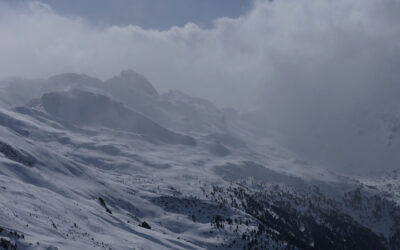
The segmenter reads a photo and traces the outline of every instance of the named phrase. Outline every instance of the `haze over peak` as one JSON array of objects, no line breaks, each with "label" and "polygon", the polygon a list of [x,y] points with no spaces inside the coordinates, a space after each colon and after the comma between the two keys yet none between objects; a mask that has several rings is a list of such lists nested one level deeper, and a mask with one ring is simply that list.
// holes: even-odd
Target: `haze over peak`
[{"label": "haze over peak", "polygon": [[[396,250],[400,249],[400,39],[400,0],[128,0],[102,0],[90,1],[68,0],[0,0],[0,80],[0,112],[0,250],[81,249],[193,249],[297,249],[301,250],[326,249]],[[232,15],[232,7],[249,6]],[[152,22],[143,24],[141,17]],[[208,20],[200,23],[200,15]]]}]

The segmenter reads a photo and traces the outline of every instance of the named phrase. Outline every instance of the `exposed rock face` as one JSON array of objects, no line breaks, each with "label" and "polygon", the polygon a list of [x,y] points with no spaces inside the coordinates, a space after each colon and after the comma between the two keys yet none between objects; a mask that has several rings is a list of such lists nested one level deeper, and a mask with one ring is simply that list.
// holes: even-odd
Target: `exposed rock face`
[{"label": "exposed rock face", "polygon": [[[45,93],[25,106],[16,108],[0,108],[0,248],[11,249],[126,249],[133,247],[152,249],[383,249],[394,250],[400,249],[400,171],[393,171],[379,178],[363,178],[356,176],[342,176],[307,162],[288,151],[270,137],[264,137],[250,125],[252,114],[241,118],[234,110],[220,110],[210,102],[175,91],[159,95],[146,79],[132,71],[125,71],[106,82],[80,74],[62,74],[35,83],[48,87],[30,90],[27,84],[21,93],[17,84],[9,94],[7,101],[22,96],[35,96],[47,89]],[[387,148],[397,150],[398,118],[393,118],[382,128],[391,143]],[[235,119],[242,119],[237,123],[230,123]]]},{"label": "exposed rock face", "polygon": [[22,164],[30,167],[34,165],[35,161],[35,159],[31,157],[27,156],[15,149],[7,143],[0,141],[0,153],[1,153],[7,158],[11,160]]},{"label": "exposed rock face", "polygon": [[129,107],[133,109],[143,113],[149,111],[152,105],[157,99],[159,95],[157,91],[149,81],[143,76],[137,73],[132,70],[125,70],[120,73],[120,75],[113,77],[105,82],[104,83],[104,90],[116,99],[124,103]]},{"label": "exposed rock face", "polygon": [[142,75],[132,70],[123,70],[120,74],[105,81],[83,74],[67,73],[55,75],[46,79],[24,79],[20,78],[12,79],[2,82],[3,88],[0,89],[0,102],[13,107],[18,106],[35,103],[42,95],[49,92],[66,91],[74,89],[78,89],[102,94],[120,102],[130,109],[144,115],[152,120],[165,127],[175,130],[219,132],[225,132],[227,127],[225,116],[231,116],[232,111],[226,113],[216,107],[209,101],[199,98],[195,98],[178,91],[174,90],[163,94],[159,94],[152,84]]},{"label": "exposed rock face", "polygon": [[80,90],[72,90],[65,92],[55,92],[44,94],[42,98],[42,104],[45,110],[50,114],[58,118],[80,125],[91,125],[102,126],[114,129],[134,132],[142,135],[150,139],[160,141],[171,144],[176,144],[195,145],[196,143],[193,138],[175,133],[161,126],[142,115],[125,107],[122,103],[116,102],[105,96]]},{"label": "exposed rock face", "polygon": [[151,226],[145,221],[143,221],[139,226],[150,230],[151,228]]}]

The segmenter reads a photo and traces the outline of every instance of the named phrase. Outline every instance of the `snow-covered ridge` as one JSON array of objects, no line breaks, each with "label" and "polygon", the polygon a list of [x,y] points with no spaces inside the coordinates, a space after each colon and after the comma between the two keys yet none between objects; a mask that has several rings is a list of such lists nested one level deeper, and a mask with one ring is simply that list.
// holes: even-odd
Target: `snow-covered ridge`
[{"label": "snow-covered ridge", "polygon": [[66,74],[37,82],[52,87],[17,95],[20,87],[11,85],[3,89],[9,96],[1,96],[6,103],[18,96],[25,96],[28,104],[0,109],[0,249],[71,249],[270,249],[400,249],[400,207],[396,200],[399,195],[398,189],[382,189],[388,179],[368,179],[344,177],[302,161],[270,139],[253,133],[250,125],[235,115],[226,116],[226,112],[206,101],[190,97],[178,92],[159,94],[147,83],[130,85],[130,81],[144,81],[142,76],[126,72],[117,77],[121,89],[129,93],[138,87],[137,95],[149,101],[138,106],[134,101],[119,99],[117,92],[111,93],[103,86],[104,82],[84,75]]},{"label": "snow-covered ridge", "polygon": [[143,114],[154,121],[169,128],[190,131],[207,131],[211,130],[215,132],[226,130],[226,126],[224,116],[224,112],[218,109],[211,103],[203,99],[190,97],[185,94],[178,91],[172,91],[160,95],[157,91],[145,77],[131,70],[126,70],[117,75],[105,81],[82,74],[67,73],[53,76],[47,79],[11,79],[0,83],[0,100],[11,107],[26,105],[30,100],[41,98],[42,95],[48,92],[61,91],[69,91],[73,89],[85,90],[105,95],[117,101],[122,103],[134,111]]},{"label": "snow-covered ridge", "polygon": [[134,132],[154,140],[159,140],[171,144],[195,145],[196,141],[193,138],[175,133],[161,126],[144,116],[127,108],[121,103],[112,100],[104,95],[94,94],[90,92],[79,90],[72,90],[65,92],[53,92],[44,94],[41,99],[41,104],[47,113],[55,117],[79,125],[102,126],[118,130]]}]

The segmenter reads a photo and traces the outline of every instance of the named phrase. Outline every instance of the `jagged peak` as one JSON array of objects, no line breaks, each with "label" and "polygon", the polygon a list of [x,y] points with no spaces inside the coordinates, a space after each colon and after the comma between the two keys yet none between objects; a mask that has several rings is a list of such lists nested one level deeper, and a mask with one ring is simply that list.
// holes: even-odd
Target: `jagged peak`
[{"label": "jagged peak", "polygon": [[125,70],[121,71],[119,75],[113,77],[106,81],[106,83],[113,85],[129,85],[133,87],[135,91],[139,91],[143,92],[148,95],[155,97],[158,97],[159,95],[157,91],[154,87],[147,79],[147,78],[131,69],[127,69],[129,70]]}]

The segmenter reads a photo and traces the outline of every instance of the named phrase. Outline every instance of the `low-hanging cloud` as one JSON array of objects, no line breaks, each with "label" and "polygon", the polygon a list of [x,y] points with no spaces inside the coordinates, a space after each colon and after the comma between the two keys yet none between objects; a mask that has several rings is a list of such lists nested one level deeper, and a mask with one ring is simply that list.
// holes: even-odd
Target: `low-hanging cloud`
[{"label": "low-hanging cloud", "polygon": [[[163,31],[143,29],[137,26],[117,26],[99,27],[90,25],[80,18],[58,15],[49,6],[37,3],[17,8],[2,6],[0,13],[0,77],[15,75],[30,77],[41,77],[64,72],[80,72],[106,79],[122,69],[131,68],[145,75],[162,91],[172,88],[177,88],[196,96],[208,98],[220,105],[232,106],[245,110],[259,107],[271,126],[278,127],[290,145],[306,155],[319,151],[320,158],[329,159],[339,154],[343,165],[364,165],[371,160],[367,156],[365,161],[353,161],[367,154],[374,154],[380,161],[384,155],[378,146],[364,147],[380,136],[372,137],[368,140],[354,137],[353,130],[360,134],[379,130],[375,117],[397,116],[399,108],[400,72],[400,0],[279,0],[275,1],[255,1],[254,6],[249,12],[238,18],[222,18],[215,20],[212,29],[203,29],[193,23]],[[388,165],[394,165],[399,158],[390,158]],[[347,145],[352,145],[353,154],[349,155]]]},{"label": "low-hanging cloud", "polygon": [[[63,16],[56,13],[48,6],[35,1],[27,6],[16,8],[2,7],[0,19],[0,48],[1,52],[0,67],[0,77],[14,76],[35,77],[42,77],[57,73],[72,72],[80,72],[103,78],[107,78],[117,73],[122,69],[131,68],[143,74],[161,90],[177,88],[198,96],[206,97],[212,99],[219,104],[225,105],[235,103],[239,106],[248,107],[253,104],[245,98],[237,99],[239,95],[249,95],[264,80],[263,71],[256,72],[259,67],[258,53],[254,50],[250,39],[242,39],[242,29],[245,33],[246,17],[235,19],[223,18],[215,21],[215,26],[211,29],[202,29],[193,23],[189,23],[183,27],[173,27],[167,31],[146,30],[134,25],[128,26],[118,26],[98,27],[88,24],[83,18]],[[231,93],[221,98],[221,93],[226,93],[227,88]]]},{"label": "low-hanging cloud", "polygon": [[279,8],[273,8],[271,16],[276,28],[272,31],[272,38],[277,40],[275,46],[266,48],[269,55],[269,73],[262,103],[269,123],[280,132],[280,138],[297,153],[310,160],[350,171],[398,168],[400,161],[399,153],[400,143],[397,133],[400,132],[400,103],[399,99],[400,87],[400,25],[400,15],[400,1],[391,0],[377,1],[283,1]]},{"label": "low-hanging cloud", "polygon": [[[62,16],[53,12],[49,6],[36,2],[17,8],[9,8],[2,6],[0,13],[0,77],[13,76],[41,77],[64,72],[82,72],[103,78],[107,78],[125,68],[131,68],[146,75],[161,89],[179,88],[201,96],[209,97],[220,104],[234,104],[247,107],[253,104],[247,99],[266,85],[281,85],[292,88],[297,79],[313,78],[309,84],[329,85],[317,77],[336,78],[339,85],[344,73],[355,78],[365,75],[364,68],[374,66],[382,67],[383,60],[398,60],[395,55],[398,51],[398,19],[399,2],[395,0],[359,0],[351,1],[281,0],[276,2],[264,1],[256,1],[251,11],[236,19],[222,18],[216,20],[213,29],[203,29],[190,23],[183,27],[174,27],[167,31],[145,30],[137,26],[124,26],[94,27],[77,17]],[[389,67],[394,67],[392,62],[384,62]],[[226,89],[232,92],[228,96]]]}]

